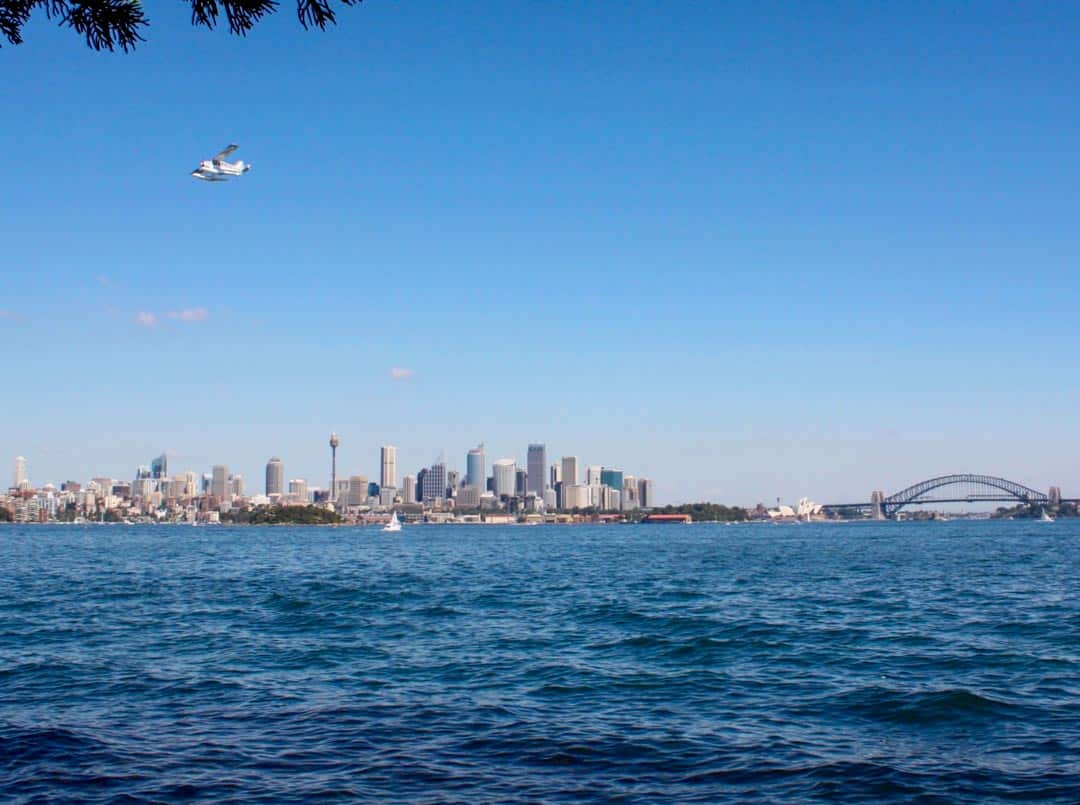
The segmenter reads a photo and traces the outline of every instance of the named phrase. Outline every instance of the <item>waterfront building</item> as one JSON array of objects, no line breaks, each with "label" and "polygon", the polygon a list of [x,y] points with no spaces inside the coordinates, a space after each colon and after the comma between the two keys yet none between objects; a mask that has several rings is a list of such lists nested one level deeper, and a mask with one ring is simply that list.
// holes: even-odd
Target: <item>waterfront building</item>
[{"label": "waterfront building", "polygon": [[163,453],[152,460],[151,469],[151,478],[159,481],[167,479],[167,455]]},{"label": "waterfront building", "polygon": [[485,451],[483,443],[469,450],[467,456],[465,484],[481,488],[485,486],[486,478],[485,455]]},{"label": "waterfront building", "polygon": [[405,475],[402,480],[402,499],[404,503],[411,503],[416,501],[416,496],[417,478],[412,475]]},{"label": "waterfront building", "polygon": [[516,463],[515,459],[501,459],[493,463],[493,492],[496,498],[511,497],[515,495],[516,473],[517,475]]},{"label": "waterfront building", "polygon": [[532,493],[542,496],[545,485],[545,475],[547,467],[546,454],[546,446],[542,444],[529,444],[527,455],[527,473],[525,489],[519,494]]},{"label": "waterfront building", "polygon": [[365,504],[368,496],[369,486],[369,482],[367,477],[363,475],[352,475],[348,481],[348,488],[346,496],[346,503],[350,506],[360,506]]},{"label": "waterfront building", "polygon": [[16,456],[14,463],[13,488],[20,489],[26,485],[26,459],[22,456]]},{"label": "waterfront building", "polygon": [[416,478],[415,496],[414,501],[417,502],[422,502],[424,486],[429,470],[428,468],[421,468],[418,472]]},{"label": "waterfront building", "polygon": [[591,465],[586,468],[586,484],[590,486],[599,487],[602,483],[601,479],[602,469],[600,465]]},{"label": "waterfront building", "polygon": [[224,501],[227,497],[229,493],[229,468],[225,465],[216,465],[212,468],[210,490],[210,494],[215,497],[220,501]]},{"label": "waterfront building", "polygon": [[234,475],[230,477],[230,493],[235,497],[243,497],[244,491],[243,475]]},{"label": "waterfront building", "polygon": [[558,505],[557,493],[555,489],[549,487],[545,490],[543,498],[545,510],[550,511],[554,511]]},{"label": "waterfront building", "polygon": [[518,468],[516,471],[515,482],[515,495],[519,497],[524,497],[528,492],[528,474],[526,469],[522,468]]},{"label": "waterfront building", "polygon": [[380,456],[381,460],[380,487],[397,487],[397,447],[389,445],[385,445],[381,447]]},{"label": "waterfront building", "polygon": [[579,483],[578,460],[578,456],[563,456],[561,464],[561,479],[564,484],[569,485],[576,485]]},{"label": "waterfront building", "polygon": [[285,480],[284,465],[280,458],[276,457],[271,457],[266,465],[265,474],[265,493],[267,496],[284,494],[285,489]]},{"label": "waterfront building", "polygon": [[379,502],[381,506],[393,506],[398,490],[394,487],[380,487],[379,492]]},{"label": "waterfront building", "polygon": [[291,498],[302,501],[307,501],[309,498],[309,491],[306,479],[291,479],[288,485],[288,493]]}]

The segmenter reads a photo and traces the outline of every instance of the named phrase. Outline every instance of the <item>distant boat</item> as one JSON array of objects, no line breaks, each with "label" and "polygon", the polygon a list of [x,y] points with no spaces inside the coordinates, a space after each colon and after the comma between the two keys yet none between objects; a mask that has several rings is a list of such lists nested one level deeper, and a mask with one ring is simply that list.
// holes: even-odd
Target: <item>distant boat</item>
[{"label": "distant boat", "polygon": [[397,517],[396,511],[394,511],[391,520],[381,529],[385,532],[397,532],[402,530],[402,526]]},{"label": "distant boat", "polygon": [[1050,515],[1048,513],[1044,508],[1041,514],[1040,520],[1043,522],[1055,522],[1054,518]]}]

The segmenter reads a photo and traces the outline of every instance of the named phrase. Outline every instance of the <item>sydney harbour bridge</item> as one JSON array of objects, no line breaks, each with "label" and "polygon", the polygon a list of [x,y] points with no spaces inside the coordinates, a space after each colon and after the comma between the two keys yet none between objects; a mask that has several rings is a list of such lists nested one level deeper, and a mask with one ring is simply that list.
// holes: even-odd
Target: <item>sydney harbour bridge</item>
[{"label": "sydney harbour bridge", "polygon": [[878,519],[893,518],[904,507],[914,505],[956,503],[989,503],[1022,504],[1049,507],[1055,507],[1064,502],[1077,502],[1076,499],[1062,499],[1059,487],[1052,487],[1046,492],[1037,491],[1019,483],[998,477],[972,474],[957,474],[933,478],[919,482],[891,495],[886,496],[882,491],[874,491],[869,502],[843,504],[828,504],[823,507],[826,511],[857,510]]}]

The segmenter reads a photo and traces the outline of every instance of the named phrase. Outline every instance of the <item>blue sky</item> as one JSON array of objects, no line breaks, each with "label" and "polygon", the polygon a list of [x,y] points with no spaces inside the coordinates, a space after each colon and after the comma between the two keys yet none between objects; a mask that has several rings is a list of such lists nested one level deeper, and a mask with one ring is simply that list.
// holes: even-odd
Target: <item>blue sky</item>
[{"label": "blue sky", "polygon": [[[466,449],[484,440],[490,459],[524,456],[527,442],[653,479],[660,499],[751,503],[781,498],[856,499],[946,472],[983,472],[1080,495],[1080,470],[1070,454],[1080,434],[1077,298],[1080,12],[1071,4],[549,2],[369,2],[340,12],[337,29],[304,33],[288,6],[244,39],[191,28],[182,4],[152,4],[149,38],[134,54],[96,54],[39,15],[20,46],[0,48],[0,147],[7,156],[0,205],[0,334],[6,345],[0,453],[27,456],[33,481],[130,474],[163,448],[177,471],[224,462],[260,486],[264,460],[280,454],[288,475],[325,484],[328,431],[341,433],[340,468],[375,475],[380,443],[398,444],[401,469],[413,472],[443,451],[462,470]],[[232,185],[197,183],[187,172],[230,141],[255,170]]]}]

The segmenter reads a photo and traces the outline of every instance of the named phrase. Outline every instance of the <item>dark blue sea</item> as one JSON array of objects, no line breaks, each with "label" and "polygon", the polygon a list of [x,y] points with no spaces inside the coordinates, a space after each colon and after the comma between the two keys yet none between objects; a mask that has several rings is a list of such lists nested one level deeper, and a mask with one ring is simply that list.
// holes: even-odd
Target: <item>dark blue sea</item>
[{"label": "dark blue sea", "polygon": [[1080,802],[1080,522],[1063,520],[817,525],[536,527],[417,526],[391,536],[372,528],[0,527],[0,802],[623,802]]}]

